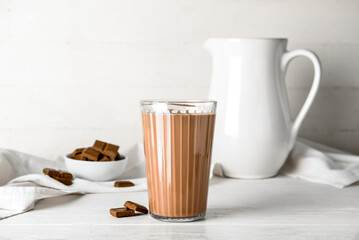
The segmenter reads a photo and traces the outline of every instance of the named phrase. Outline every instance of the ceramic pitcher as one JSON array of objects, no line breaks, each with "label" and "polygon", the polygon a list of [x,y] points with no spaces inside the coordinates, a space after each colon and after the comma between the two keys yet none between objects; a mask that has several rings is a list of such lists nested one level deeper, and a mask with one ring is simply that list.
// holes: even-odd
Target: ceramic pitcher
[{"label": "ceramic pitcher", "polygon": [[[299,128],[313,101],[319,86],[321,73],[320,61],[312,51],[300,49],[292,51],[286,51],[287,39],[261,39],[239,38],[237,39],[208,39],[203,46],[212,54],[213,64],[212,80],[210,88],[209,99],[217,100],[218,104],[213,154],[212,161],[221,163],[224,175],[229,177],[240,178],[266,178],[276,175],[284,163],[294,144]],[[286,69],[290,61],[297,56],[307,57],[314,65],[314,78],[312,86],[302,108],[293,122],[291,118],[285,80]]]}]

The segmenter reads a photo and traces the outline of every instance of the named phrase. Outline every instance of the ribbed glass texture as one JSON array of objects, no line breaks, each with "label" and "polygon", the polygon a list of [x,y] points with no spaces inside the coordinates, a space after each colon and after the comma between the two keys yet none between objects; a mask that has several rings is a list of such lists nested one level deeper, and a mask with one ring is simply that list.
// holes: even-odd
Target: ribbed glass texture
[{"label": "ribbed glass texture", "polygon": [[212,101],[141,101],[144,143],[149,200],[149,204],[151,215],[160,220],[173,221],[190,221],[202,219],[205,215],[207,203],[208,187],[210,164],[215,120],[216,102]]}]

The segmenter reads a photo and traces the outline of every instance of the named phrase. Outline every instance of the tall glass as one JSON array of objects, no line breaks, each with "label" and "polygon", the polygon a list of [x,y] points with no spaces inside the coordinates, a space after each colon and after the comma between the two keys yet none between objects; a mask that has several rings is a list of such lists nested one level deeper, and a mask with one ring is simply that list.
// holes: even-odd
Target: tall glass
[{"label": "tall glass", "polygon": [[153,218],[165,221],[193,221],[205,218],[207,202],[209,176],[215,120],[216,105],[216,101],[202,101],[198,100],[188,101],[154,101],[148,100],[141,102],[141,107],[143,127],[144,145],[146,161],[147,180],[148,188],[150,213]]}]

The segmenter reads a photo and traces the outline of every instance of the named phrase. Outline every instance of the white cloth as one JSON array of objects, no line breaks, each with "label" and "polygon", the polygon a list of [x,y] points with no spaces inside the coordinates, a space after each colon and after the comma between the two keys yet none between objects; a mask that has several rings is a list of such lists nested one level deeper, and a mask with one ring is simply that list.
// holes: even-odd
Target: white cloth
[{"label": "white cloth", "polygon": [[[317,143],[308,140],[298,139],[293,148],[280,172],[281,173],[294,178],[298,178],[312,182],[325,184],[340,188],[343,188],[359,181],[359,156],[354,155]],[[215,163],[212,167],[213,174],[219,176],[224,176],[220,163]]]},{"label": "white cloth", "polygon": [[[93,182],[76,178],[72,186],[66,186],[42,174],[42,169],[46,167],[61,169],[65,169],[63,159],[59,159],[55,161],[51,161],[11,150],[4,149],[0,149],[0,187],[0,219],[1,219],[25,212],[34,208],[36,201],[41,199],[69,194],[78,194],[111,192],[146,191],[145,167],[143,149],[143,145],[139,144],[122,153],[128,156],[129,160],[127,169],[120,179],[129,179],[135,183],[136,187],[126,188],[113,188],[113,182]],[[312,142],[305,140],[298,140],[280,173],[293,177],[298,178],[313,182],[322,183],[342,188],[358,181],[359,179],[359,156],[352,155]],[[223,176],[221,169],[220,164],[211,165],[211,178],[214,174],[219,176]]]},{"label": "white cloth", "polygon": [[350,154],[313,142],[306,140],[300,139],[297,140],[293,149],[281,171],[281,173],[285,174],[291,177],[303,179],[308,181],[330,185],[341,188],[348,186],[358,181],[359,181],[359,156]]},{"label": "white cloth", "polygon": [[7,149],[0,149],[0,186],[6,184],[5,186],[0,187],[0,219],[23,213],[34,208],[36,201],[41,199],[60,196],[70,194],[103,193],[118,192],[144,191],[147,189],[145,175],[145,166],[142,148],[139,144],[126,151],[121,152],[129,157],[125,173],[120,179],[130,179],[136,186],[129,188],[117,188],[113,187],[114,181],[108,182],[93,182],[82,179],[75,178],[72,185],[67,186],[47,176],[43,175],[42,171],[44,167],[59,169],[66,169],[62,158],[52,161],[43,159],[30,155]]}]

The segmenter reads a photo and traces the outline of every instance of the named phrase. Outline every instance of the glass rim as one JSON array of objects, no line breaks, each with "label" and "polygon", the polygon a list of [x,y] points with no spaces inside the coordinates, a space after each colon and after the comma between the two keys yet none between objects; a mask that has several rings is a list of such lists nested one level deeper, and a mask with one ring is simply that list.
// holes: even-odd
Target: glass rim
[{"label": "glass rim", "polygon": [[193,99],[186,100],[176,99],[148,99],[146,100],[141,100],[140,103],[141,105],[145,105],[162,104],[170,104],[168,105],[177,104],[215,104],[216,106],[217,102],[218,101],[211,100]]}]

